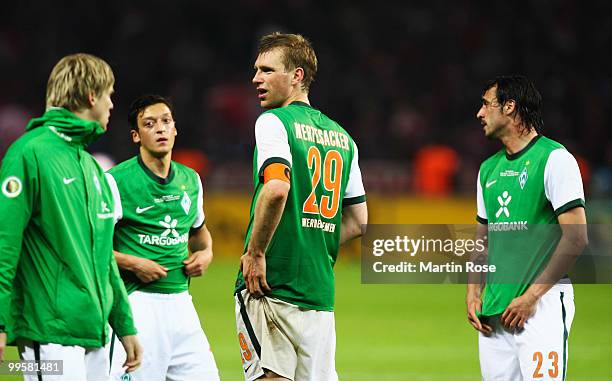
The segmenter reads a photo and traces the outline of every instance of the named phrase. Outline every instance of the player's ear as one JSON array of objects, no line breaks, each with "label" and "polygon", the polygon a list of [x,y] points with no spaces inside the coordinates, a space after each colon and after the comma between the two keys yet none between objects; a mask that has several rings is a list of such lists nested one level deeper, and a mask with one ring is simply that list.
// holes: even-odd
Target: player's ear
[{"label": "player's ear", "polygon": [[504,114],[509,116],[513,114],[516,108],[516,103],[513,99],[506,101],[503,107]]},{"label": "player's ear", "polygon": [[88,99],[89,107],[90,108],[94,106],[97,100],[97,99],[96,95],[92,92],[91,91],[88,95]]},{"label": "player's ear", "polygon": [[292,84],[294,84],[294,85],[298,83],[303,82],[304,78],[304,69],[300,67],[296,67],[298,68],[294,69],[294,72],[292,80]]},{"label": "player's ear", "polygon": [[141,140],[138,132],[136,129],[132,129],[130,132],[132,139],[135,144],[139,144]]}]

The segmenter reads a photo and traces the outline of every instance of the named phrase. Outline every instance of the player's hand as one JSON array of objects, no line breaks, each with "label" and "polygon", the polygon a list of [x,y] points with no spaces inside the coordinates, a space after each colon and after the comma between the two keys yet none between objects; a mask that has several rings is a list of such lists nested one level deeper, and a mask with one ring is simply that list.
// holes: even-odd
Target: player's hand
[{"label": "player's hand", "polygon": [[245,281],[246,287],[249,293],[256,297],[262,297],[267,292],[271,291],[271,289],[267,283],[266,276],[266,264],[265,255],[252,255],[248,252],[241,256],[241,268]]},{"label": "player's hand", "polygon": [[126,353],[126,360],[122,367],[125,368],[125,372],[133,372],[141,365],[143,350],[136,335],[130,335],[119,338]]},{"label": "player's hand", "polygon": [[482,301],[479,295],[468,293],[466,299],[467,313],[467,317],[470,324],[477,330],[485,334],[490,334],[492,331],[492,327],[488,325],[481,322],[477,315],[477,312],[480,312],[482,307]]},{"label": "player's hand", "polygon": [[538,298],[530,294],[526,293],[513,299],[502,315],[501,321],[504,326],[511,329],[518,328],[523,329],[527,319],[535,313],[537,306]]},{"label": "player's hand", "polygon": [[6,346],[7,336],[8,335],[4,332],[0,333],[0,363],[2,363],[4,359],[4,354]]},{"label": "player's hand", "polygon": [[145,283],[149,283],[166,277],[168,269],[149,259],[136,257],[135,262],[132,267],[132,270],[135,274],[141,281]]},{"label": "player's hand", "polygon": [[212,260],[213,254],[211,249],[207,248],[207,249],[198,251],[192,254],[183,262],[184,266],[183,270],[186,275],[190,277],[197,277],[202,276],[209,266]]}]

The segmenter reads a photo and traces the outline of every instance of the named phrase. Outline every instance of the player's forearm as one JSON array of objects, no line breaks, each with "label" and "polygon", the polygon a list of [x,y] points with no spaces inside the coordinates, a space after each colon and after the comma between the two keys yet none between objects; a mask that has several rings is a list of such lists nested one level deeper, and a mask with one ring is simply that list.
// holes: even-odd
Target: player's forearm
[{"label": "player's forearm", "polygon": [[367,205],[366,202],[348,206],[343,208],[340,236],[340,245],[341,245],[348,241],[362,236],[365,232],[365,225],[367,224],[368,216]]},{"label": "player's forearm", "polygon": [[535,296],[540,297],[564,276],[571,269],[578,257],[583,251],[588,243],[586,229],[586,225],[561,225],[563,232],[555,250],[552,254],[548,263],[544,270],[527,290]]},{"label": "player's forearm", "polygon": [[247,251],[250,255],[259,256],[264,255],[266,249],[280,221],[288,195],[289,189],[289,184],[278,180],[272,180],[265,184],[260,192],[255,209],[254,221],[251,236],[247,247]]},{"label": "player's forearm", "polygon": [[137,262],[139,258],[135,256],[118,252],[114,250],[113,251],[118,268],[123,270],[134,271],[136,267]]},{"label": "player's forearm", "polygon": [[362,229],[362,225],[361,225],[356,221],[352,219],[347,219],[343,217],[341,226],[340,235],[340,245],[357,238],[363,235]]},{"label": "player's forearm", "polygon": [[193,234],[189,236],[189,248],[192,253],[209,249],[212,250],[213,242],[212,237],[205,224]]},{"label": "player's forearm", "polygon": [[467,298],[480,298],[481,294],[481,289],[482,289],[480,284],[470,283],[468,283],[467,288]]},{"label": "player's forearm", "polygon": [[[488,232],[488,225],[479,223],[476,226],[475,242],[482,242],[483,250],[479,251],[475,247],[473,251],[469,253],[470,258],[470,262],[480,265],[488,265],[488,242],[487,238]],[[468,285],[475,285],[480,295],[480,291],[484,285],[486,280],[486,273],[482,272],[468,272]]]}]

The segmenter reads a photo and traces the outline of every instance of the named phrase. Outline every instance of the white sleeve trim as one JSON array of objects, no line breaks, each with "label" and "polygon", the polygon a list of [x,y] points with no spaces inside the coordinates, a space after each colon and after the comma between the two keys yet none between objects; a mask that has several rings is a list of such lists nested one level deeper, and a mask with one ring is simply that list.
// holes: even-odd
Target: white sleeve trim
[{"label": "white sleeve trim", "polygon": [[354,155],[352,160],[350,172],[344,196],[344,198],[352,198],[361,196],[365,195],[365,191],[362,179],[362,176],[358,162],[358,151],[357,147],[355,143],[353,143],[354,147]]},{"label": "white sleeve trim", "polygon": [[551,152],[547,161],[544,171],[544,184],[545,194],[547,198],[551,203],[555,211],[559,208],[574,200],[581,199],[584,201],[584,194],[582,180],[578,164],[574,156],[565,149],[561,148]]},{"label": "white sleeve trim", "polygon": [[205,216],[203,208],[203,189],[202,182],[200,177],[196,172],[196,175],[198,179],[198,187],[199,185],[197,204],[197,216],[192,228],[198,228],[202,226],[205,220]]},{"label": "white sleeve trim", "polygon": [[114,202],[115,207],[114,210],[114,222],[115,224],[122,219],[123,215],[122,205],[120,193],[116,182],[113,176],[109,173],[105,173],[106,178],[108,183],[110,187]]},{"label": "white sleeve trim", "polygon": [[292,164],[292,159],[287,132],[281,120],[274,113],[265,113],[260,115],[255,124],[255,134],[257,153],[257,170],[260,171],[265,161],[271,158],[281,158]]},{"label": "white sleeve trim", "polygon": [[481,219],[488,220],[486,210],[483,194],[480,177],[480,171],[479,169],[477,180],[477,216],[481,218]]}]

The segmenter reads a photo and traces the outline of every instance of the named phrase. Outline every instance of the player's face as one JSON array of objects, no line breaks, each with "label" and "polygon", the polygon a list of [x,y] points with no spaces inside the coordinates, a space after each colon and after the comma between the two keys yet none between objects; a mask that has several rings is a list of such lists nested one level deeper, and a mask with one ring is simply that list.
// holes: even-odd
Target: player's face
[{"label": "player's face", "polygon": [[90,114],[93,120],[100,123],[104,130],[107,130],[107,128],[110,116],[110,112],[113,108],[113,104],[111,98],[114,91],[112,85],[111,87],[98,96],[93,96],[93,104],[90,110]]},{"label": "player's face", "polygon": [[160,157],[164,156],[172,151],[177,133],[171,111],[165,103],[158,103],[147,107],[137,117],[138,130],[132,130],[132,138],[135,143],[140,143],[141,147],[155,157]]},{"label": "player's face", "polygon": [[482,97],[482,104],[477,114],[477,118],[481,123],[486,137],[491,138],[498,138],[503,132],[508,121],[508,117],[502,114],[502,107],[499,103],[496,97],[496,91],[497,87],[493,86],[485,92],[485,93]]},{"label": "player's face", "polygon": [[287,70],[282,62],[283,52],[279,47],[270,51],[260,54],[257,58],[254,67],[256,72],[252,80],[257,89],[260,106],[267,109],[271,109],[285,106],[289,103],[292,92],[292,79],[294,74],[294,70]]}]

